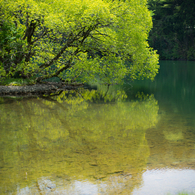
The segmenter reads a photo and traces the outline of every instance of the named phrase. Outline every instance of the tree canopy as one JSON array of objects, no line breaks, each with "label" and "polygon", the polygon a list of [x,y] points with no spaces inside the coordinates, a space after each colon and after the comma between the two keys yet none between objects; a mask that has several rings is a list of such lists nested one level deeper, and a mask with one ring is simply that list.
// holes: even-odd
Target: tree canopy
[{"label": "tree canopy", "polygon": [[148,34],[152,27],[152,19],[146,5],[146,0],[117,1],[105,0],[57,0],[59,1],[44,0],[40,1],[36,0],[1,0],[0,3],[0,29],[0,74],[2,78],[14,76],[29,77],[36,77],[36,81],[40,81],[54,77],[58,77],[69,82],[76,81],[80,81],[85,82],[89,80],[98,79],[105,83],[119,83],[127,74],[133,79],[146,77],[152,80],[158,71],[158,55],[149,46],[147,40]]},{"label": "tree canopy", "polygon": [[133,79],[139,79],[144,77],[153,79],[158,71],[158,56],[154,50],[149,47],[147,40],[149,32],[152,27],[152,20],[150,12],[147,8],[146,4],[146,0],[131,0],[125,1],[113,0],[60,0],[56,1],[46,0],[0,0],[0,62],[0,72],[1,78],[17,76],[24,77],[35,77],[37,82],[53,77],[57,77],[68,82],[78,81],[85,82],[98,79],[104,83],[119,83],[124,77],[128,75]]},{"label": "tree canopy", "polygon": [[149,9],[154,12],[153,19],[154,27],[150,33],[149,42],[151,46],[158,50],[158,52],[160,55],[160,59],[176,59],[195,60],[195,38],[194,40],[195,34],[195,10],[194,12],[195,6],[195,1],[191,0],[148,0]]}]

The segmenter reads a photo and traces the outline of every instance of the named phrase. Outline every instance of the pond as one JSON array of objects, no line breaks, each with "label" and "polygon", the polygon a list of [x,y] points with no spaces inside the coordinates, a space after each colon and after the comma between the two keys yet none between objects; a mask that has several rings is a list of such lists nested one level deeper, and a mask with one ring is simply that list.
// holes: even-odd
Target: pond
[{"label": "pond", "polygon": [[20,98],[12,97],[0,97],[0,194],[28,195],[33,194],[44,194],[88,195],[111,194],[153,195],[176,194],[180,192],[195,192],[195,66],[195,62],[160,61],[161,67],[159,73],[153,82],[145,80],[144,81],[128,82],[122,86],[110,86],[109,91],[107,86],[97,86],[97,90],[80,89],[63,93],[59,96],[49,97]]}]

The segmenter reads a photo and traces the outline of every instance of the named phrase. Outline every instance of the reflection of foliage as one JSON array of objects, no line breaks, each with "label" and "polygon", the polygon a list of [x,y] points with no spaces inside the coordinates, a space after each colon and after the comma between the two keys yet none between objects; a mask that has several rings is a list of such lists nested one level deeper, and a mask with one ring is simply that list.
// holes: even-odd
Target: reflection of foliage
[{"label": "reflection of foliage", "polygon": [[184,169],[194,169],[195,160],[195,155],[194,151],[195,147],[194,140],[195,140],[194,127],[192,123],[191,123],[195,115],[180,115],[182,114],[164,112],[160,114],[160,119],[158,123],[157,128],[152,128],[147,130],[146,138],[149,146],[150,146],[150,153],[149,164],[150,168],[172,168],[177,169],[175,168]]},{"label": "reflection of foliage", "polygon": [[101,102],[92,105],[91,101],[96,97],[103,96],[94,91],[82,90],[73,96],[73,93],[63,94],[57,98],[57,101],[49,101],[46,99],[36,99],[15,101],[11,104],[1,104],[1,117],[0,121],[1,127],[0,138],[1,158],[0,165],[2,173],[0,180],[1,186],[10,186],[10,177],[15,183],[22,182],[25,177],[29,178],[28,182],[35,180],[40,177],[54,174],[57,176],[91,180],[95,179],[106,178],[111,174],[115,174],[138,173],[142,171],[146,163],[149,152],[147,142],[145,138],[145,130],[157,123],[158,106],[156,101],[152,95],[143,101],[129,102],[118,101],[106,104]]},{"label": "reflection of foliage", "polygon": [[148,80],[138,81],[134,82],[131,90],[127,90],[128,96],[132,96],[138,92],[136,91],[142,91],[146,94],[150,94],[154,93],[157,100],[161,103],[160,107],[162,106],[164,109],[166,104],[166,110],[170,112],[179,113],[186,115],[190,114],[195,115],[195,93],[194,88],[195,78],[194,74],[195,70],[195,62],[186,61],[188,62],[182,61],[160,61],[160,67],[161,65],[160,74],[156,76],[154,83]]},{"label": "reflection of foliage", "polygon": [[183,138],[182,132],[181,131],[177,133],[172,133],[164,131],[165,139],[169,140],[170,141],[176,141],[184,139]]},{"label": "reflection of foliage", "polygon": [[78,102],[82,102],[87,101],[100,103],[101,102],[111,102],[122,101],[126,99],[127,97],[126,93],[122,90],[121,89],[117,89],[116,86],[109,86],[99,85],[98,88],[98,90],[90,90],[92,91],[82,89],[82,88],[72,91],[65,91],[54,99],[61,103],[63,102],[67,102],[68,104],[72,104],[71,102],[75,102],[73,104],[78,104]]}]

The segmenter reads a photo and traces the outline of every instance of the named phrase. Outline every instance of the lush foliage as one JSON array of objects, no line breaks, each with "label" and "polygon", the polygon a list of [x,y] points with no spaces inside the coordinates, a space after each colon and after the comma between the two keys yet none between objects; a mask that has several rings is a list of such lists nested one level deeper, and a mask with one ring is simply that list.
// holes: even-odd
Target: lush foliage
[{"label": "lush foliage", "polygon": [[48,78],[58,77],[69,82],[94,80],[97,78],[104,83],[119,83],[125,76],[129,75],[133,79],[146,77],[152,80],[158,71],[158,55],[149,46],[147,42],[148,34],[152,27],[152,19],[146,5],[146,0],[117,1],[105,0],[57,0],[59,1],[44,0],[40,1],[36,0],[0,0],[0,62],[0,73],[1,77],[36,77],[36,81],[41,81]]},{"label": "lush foliage", "polygon": [[149,9],[153,11],[154,15],[153,16],[153,21],[154,27],[150,33],[149,42],[151,46],[158,50],[158,52],[160,55],[160,59],[178,59],[195,60],[195,38],[194,40],[195,34],[195,10],[194,12],[195,5],[195,1],[193,0],[149,0]]}]

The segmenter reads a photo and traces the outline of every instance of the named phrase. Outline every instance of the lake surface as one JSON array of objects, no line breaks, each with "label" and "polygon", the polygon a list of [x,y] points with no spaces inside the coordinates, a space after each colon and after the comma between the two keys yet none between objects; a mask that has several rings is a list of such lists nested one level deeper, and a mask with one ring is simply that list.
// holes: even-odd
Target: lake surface
[{"label": "lake surface", "polygon": [[108,91],[106,86],[98,86],[98,90],[79,89],[75,91],[66,92],[57,97],[32,98],[0,97],[0,194],[28,195],[33,194],[44,194],[89,195],[109,194],[136,195],[176,194],[180,192],[195,192],[195,71],[195,62],[160,61],[161,67],[159,73],[153,82],[145,81],[128,82],[122,86],[111,86]]}]

